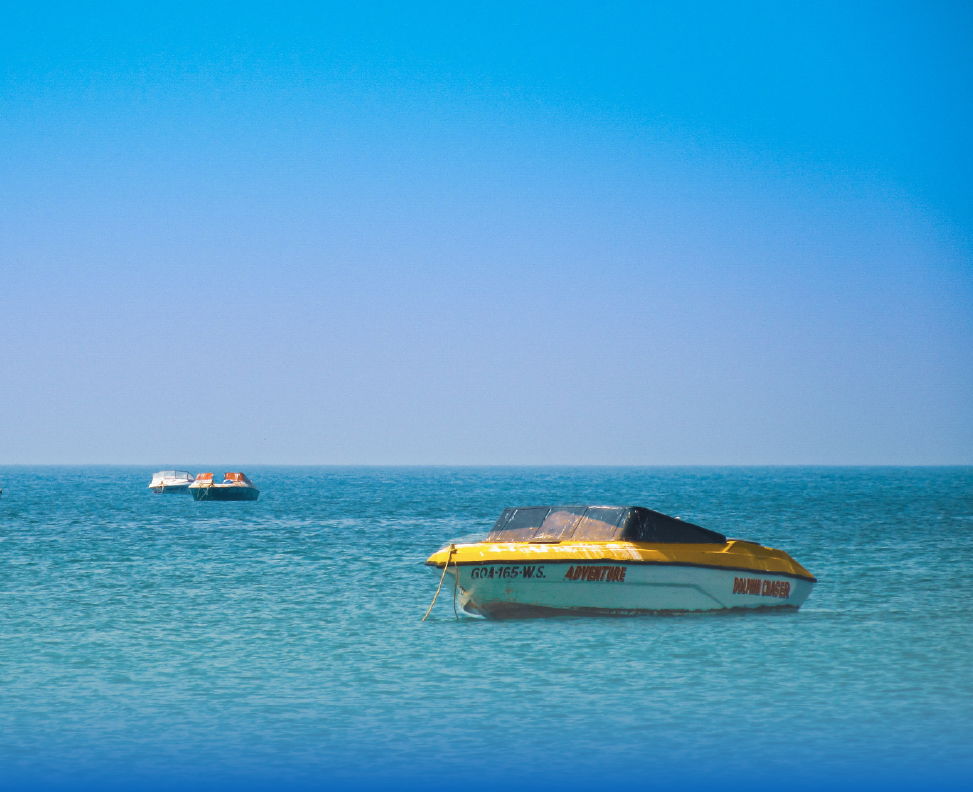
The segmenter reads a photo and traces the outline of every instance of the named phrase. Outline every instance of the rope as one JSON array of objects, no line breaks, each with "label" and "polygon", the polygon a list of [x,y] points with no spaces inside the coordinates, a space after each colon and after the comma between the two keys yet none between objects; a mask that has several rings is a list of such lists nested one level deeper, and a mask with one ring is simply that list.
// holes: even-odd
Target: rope
[{"label": "rope", "polygon": [[[432,611],[441,589],[449,564],[449,562],[455,550],[455,545],[451,544],[450,543],[449,550],[437,591],[429,608],[422,620],[423,623]],[[454,593],[455,591],[455,582],[454,584]]]},{"label": "rope", "polygon": [[454,617],[459,620],[456,604],[458,581],[458,566],[456,561],[454,560],[454,579],[453,602]]}]

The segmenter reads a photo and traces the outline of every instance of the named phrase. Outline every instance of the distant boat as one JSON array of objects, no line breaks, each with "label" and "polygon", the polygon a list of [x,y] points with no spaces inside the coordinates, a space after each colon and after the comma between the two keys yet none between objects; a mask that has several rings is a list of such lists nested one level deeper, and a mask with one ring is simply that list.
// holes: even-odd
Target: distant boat
[{"label": "distant boat", "polygon": [[188,488],[196,501],[210,500],[217,501],[256,501],[259,495],[259,491],[247,477],[246,475],[240,472],[230,472],[225,474],[224,482],[218,484],[213,482],[213,473],[201,473]]},{"label": "distant boat", "polygon": [[194,480],[194,476],[190,473],[183,471],[168,470],[155,473],[149,486],[152,491],[158,494],[166,494],[185,493]]}]

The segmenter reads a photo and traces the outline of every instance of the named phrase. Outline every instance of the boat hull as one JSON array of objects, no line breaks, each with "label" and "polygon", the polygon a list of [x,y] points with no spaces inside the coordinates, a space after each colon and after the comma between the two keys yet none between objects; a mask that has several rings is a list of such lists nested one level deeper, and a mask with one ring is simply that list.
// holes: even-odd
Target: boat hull
[{"label": "boat hull", "polygon": [[205,487],[190,487],[189,490],[196,501],[257,501],[260,491],[253,487],[212,485]]},{"label": "boat hull", "polygon": [[165,485],[151,486],[149,487],[152,492],[156,494],[184,494],[189,492],[189,481],[185,484],[177,485]]},{"label": "boat hull", "polygon": [[726,569],[684,564],[606,561],[558,562],[550,563],[469,563],[449,566],[448,577],[455,580],[458,604],[468,612],[495,619],[547,616],[604,615],[618,616],[739,610],[797,610],[810,595],[814,582],[800,577],[767,571]]}]

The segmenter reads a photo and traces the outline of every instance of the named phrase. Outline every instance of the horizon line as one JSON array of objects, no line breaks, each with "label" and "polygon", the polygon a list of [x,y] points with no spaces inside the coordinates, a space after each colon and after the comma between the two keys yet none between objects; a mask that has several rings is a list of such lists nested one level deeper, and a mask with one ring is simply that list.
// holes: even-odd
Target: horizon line
[{"label": "horizon line", "polygon": [[[973,462],[911,463],[902,462],[890,463],[845,462],[825,463],[665,463],[440,463],[279,463],[235,462],[230,464],[235,467],[328,468],[439,468],[593,468],[616,469],[649,468],[916,468],[973,467]],[[0,462],[0,468],[29,467],[115,467],[144,468],[155,467],[159,463],[101,462],[44,462],[40,463]],[[213,463],[199,464],[191,463],[175,468],[214,466]],[[226,463],[218,463],[215,467],[226,467]]]}]

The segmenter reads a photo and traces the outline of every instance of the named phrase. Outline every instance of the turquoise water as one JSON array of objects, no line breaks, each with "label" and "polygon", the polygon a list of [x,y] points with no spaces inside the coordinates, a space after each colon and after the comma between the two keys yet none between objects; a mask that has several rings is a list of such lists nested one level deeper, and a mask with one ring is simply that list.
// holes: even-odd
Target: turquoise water
[{"label": "turquoise water", "polygon": [[[510,468],[247,468],[262,494],[256,503],[196,503],[188,496],[152,496],[148,468],[38,468],[0,467],[0,785],[9,788],[329,788],[359,786],[466,789],[556,788],[775,785],[930,786],[968,788],[973,775],[973,468]],[[725,533],[785,549],[819,577],[814,593],[800,613],[490,622],[454,616],[449,596],[441,598],[428,622],[420,623],[438,579],[422,562],[446,540],[488,528],[505,505],[590,502],[646,505]]]}]

